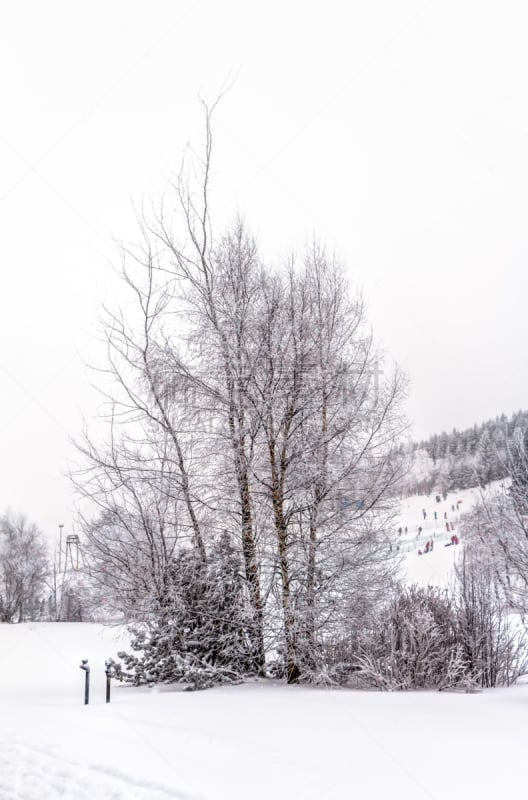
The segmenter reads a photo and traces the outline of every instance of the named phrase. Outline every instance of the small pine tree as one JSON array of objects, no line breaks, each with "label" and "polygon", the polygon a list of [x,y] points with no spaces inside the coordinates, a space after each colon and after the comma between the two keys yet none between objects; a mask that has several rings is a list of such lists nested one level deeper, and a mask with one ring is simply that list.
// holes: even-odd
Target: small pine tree
[{"label": "small pine tree", "polygon": [[252,617],[246,599],[237,556],[228,534],[224,533],[213,549],[209,562],[205,564],[194,551],[181,551],[169,569],[164,593],[156,613],[148,623],[130,626],[132,635],[131,648],[137,655],[121,652],[117,654],[124,664],[115,666],[115,677],[135,684],[183,682],[191,689],[206,688],[218,683],[239,681],[243,676],[256,673],[256,654],[252,649]]}]

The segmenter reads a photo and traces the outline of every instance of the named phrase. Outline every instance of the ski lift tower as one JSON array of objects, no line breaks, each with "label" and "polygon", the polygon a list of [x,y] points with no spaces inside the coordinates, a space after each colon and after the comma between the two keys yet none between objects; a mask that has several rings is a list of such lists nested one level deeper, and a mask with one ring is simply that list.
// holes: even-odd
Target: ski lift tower
[{"label": "ski lift tower", "polygon": [[65,571],[68,569],[77,570],[79,569],[80,557],[82,557],[82,553],[80,547],[80,542],[78,534],[70,534],[66,536],[65,561]]},{"label": "ski lift tower", "polygon": [[[64,606],[65,596],[68,595],[78,581],[78,575],[81,565],[85,567],[86,563],[78,534],[66,534],[64,550],[64,559],[60,561],[62,569],[60,581],[60,600],[58,618],[60,620],[64,611]],[[62,539],[62,530],[61,532],[61,541]]]}]

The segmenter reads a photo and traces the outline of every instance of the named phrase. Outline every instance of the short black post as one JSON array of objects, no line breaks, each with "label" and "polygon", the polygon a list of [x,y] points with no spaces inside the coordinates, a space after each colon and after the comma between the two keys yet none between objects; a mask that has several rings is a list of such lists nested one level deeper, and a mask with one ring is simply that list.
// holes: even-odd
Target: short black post
[{"label": "short black post", "polygon": [[90,671],[90,667],[88,664],[88,659],[82,659],[80,667],[82,669],[85,671],[85,693],[84,704],[87,705],[89,704],[89,689]]},{"label": "short black post", "polygon": [[106,703],[110,703],[110,692],[112,672],[112,661],[108,659],[105,663],[106,685]]}]

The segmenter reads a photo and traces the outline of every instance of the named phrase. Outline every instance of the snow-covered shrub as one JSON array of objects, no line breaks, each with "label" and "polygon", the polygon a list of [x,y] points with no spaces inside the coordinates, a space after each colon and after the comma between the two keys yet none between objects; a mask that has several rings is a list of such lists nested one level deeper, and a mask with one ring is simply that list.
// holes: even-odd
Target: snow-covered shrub
[{"label": "snow-covered shrub", "polygon": [[390,603],[385,613],[369,631],[362,634],[359,640],[354,662],[359,682],[384,690],[430,688],[445,689],[460,686],[466,687],[471,684],[471,678],[461,644],[458,640],[456,613],[447,592],[434,587],[422,588],[413,586],[401,590]]},{"label": "snow-covered shrub", "polygon": [[118,656],[125,663],[115,668],[116,678],[138,684],[182,682],[190,689],[207,688],[217,683],[238,682],[242,677],[256,672],[256,655],[253,651],[251,631],[252,617],[244,594],[239,561],[226,533],[215,547],[208,562],[204,563],[198,555],[191,551],[182,551],[174,561],[167,576],[165,593],[151,619],[130,627],[132,653],[119,652]]},{"label": "snow-covered shrub", "polygon": [[471,546],[466,546],[457,570],[457,583],[451,591],[430,587],[426,589],[415,586],[401,590],[389,604],[385,612],[370,629],[359,636],[351,665],[357,669],[356,682],[385,690],[432,688],[440,689],[490,687],[513,684],[520,676],[528,673],[528,651],[525,633],[512,617],[494,581],[493,568],[483,560]]}]

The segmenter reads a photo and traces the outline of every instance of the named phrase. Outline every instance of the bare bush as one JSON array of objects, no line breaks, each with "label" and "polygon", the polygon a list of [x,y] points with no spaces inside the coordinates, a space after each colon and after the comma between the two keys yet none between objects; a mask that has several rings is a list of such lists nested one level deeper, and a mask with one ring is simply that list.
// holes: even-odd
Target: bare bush
[{"label": "bare bush", "polygon": [[459,687],[467,688],[472,682],[470,671],[458,635],[456,611],[447,592],[433,587],[423,588],[413,586],[401,591],[389,605],[386,614],[373,629],[362,634],[359,639],[357,652],[353,660],[359,681],[383,690],[399,690],[427,688],[445,689]]}]

